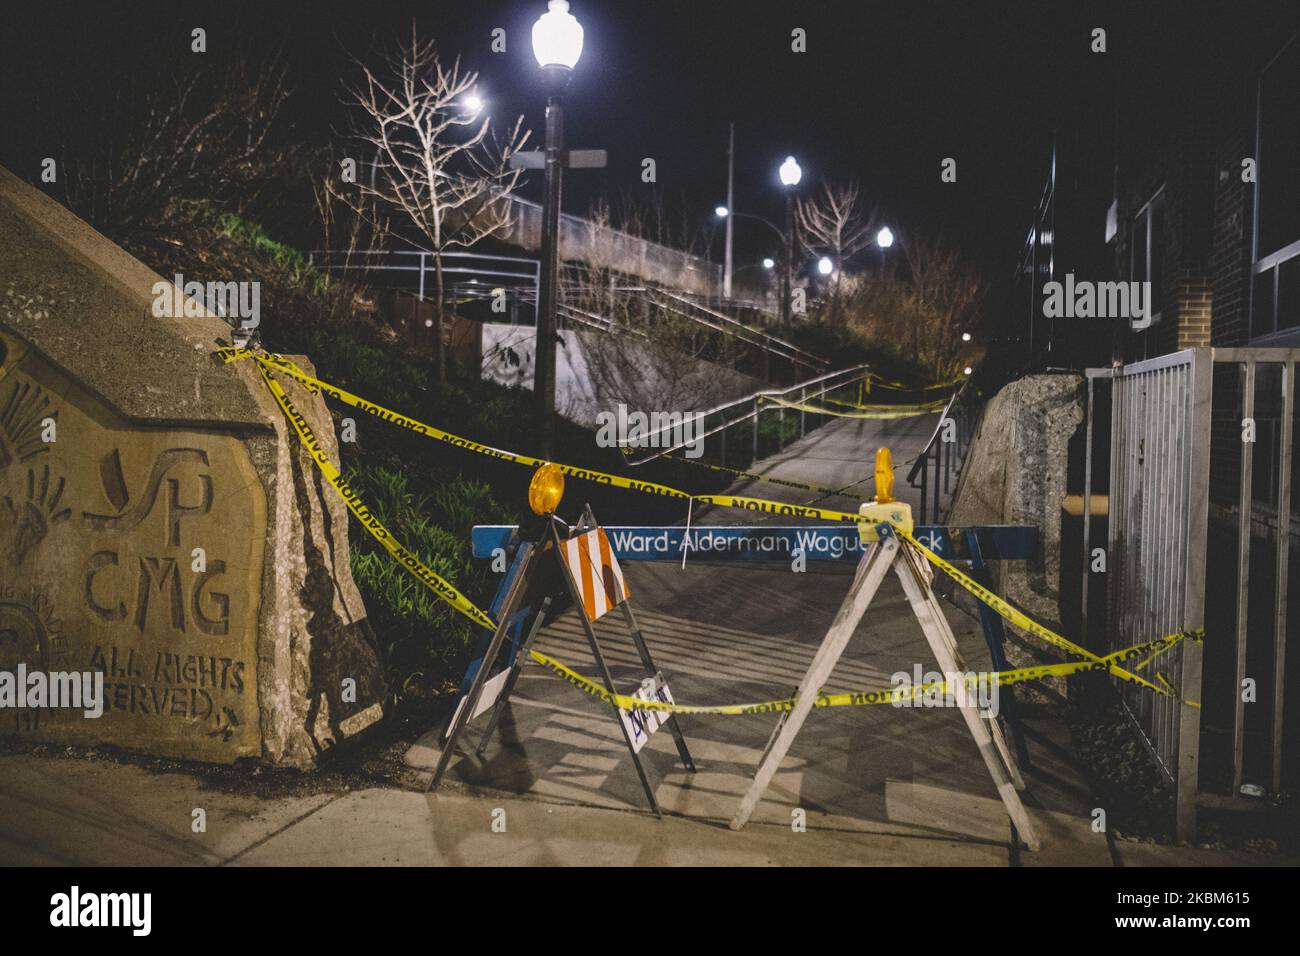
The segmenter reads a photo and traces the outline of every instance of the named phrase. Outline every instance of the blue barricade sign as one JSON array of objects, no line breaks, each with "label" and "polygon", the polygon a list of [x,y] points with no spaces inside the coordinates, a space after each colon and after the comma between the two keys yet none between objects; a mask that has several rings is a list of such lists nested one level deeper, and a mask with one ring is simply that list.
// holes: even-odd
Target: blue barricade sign
[{"label": "blue barricade sign", "polygon": [[[800,555],[808,561],[859,561],[863,547],[856,528],[830,525],[805,526],[694,526],[688,533],[686,527],[606,526],[605,530],[616,558],[620,561],[654,561],[681,560],[685,541],[689,560],[750,561],[788,561]],[[984,560],[1022,560],[1036,556],[1040,539],[1037,528],[1020,526],[985,526],[966,528],[924,525],[914,528],[915,538],[935,553],[950,560],[969,558],[968,531],[978,535]],[[507,545],[514,526],[475,526],[472,531],[473,556],[486,559]]]}]

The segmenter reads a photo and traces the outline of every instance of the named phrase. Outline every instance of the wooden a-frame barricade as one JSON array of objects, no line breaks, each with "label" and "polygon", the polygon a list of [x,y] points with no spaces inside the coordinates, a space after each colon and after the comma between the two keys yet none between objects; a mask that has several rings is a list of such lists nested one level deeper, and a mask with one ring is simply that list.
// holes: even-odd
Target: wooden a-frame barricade
[{"label": "wooden a-frame barricade", "polygon": [[[606,690],[616,694],[615,683],[595,633],[584,595],[590,599],[593,584],[607,593],[595,617],[618,607],[647,676],[642,688],[662,699],[670,695],[665,677],[656,666],[626,594],[610,594],[608,576],[593,566],[588,580],[577,579],[563,553],[567,542],[599,530],[589,505],[573,530],[553,515],[545,518],[545,529],[535,542],[520,538],[511,568],[507,570],[506,589],[495,614],[498,624],[445,733],[442,750],[426,792],[437,790],[467,724],[490,708],[492,712],[475,753],[482,754],[507,705],[536,638],[551,611],[561,611],[566,597],[575,607]],[[696,769],[674,714],[661,722],[659,712],[625,712],[611,705],[650,806],[657,816],[663,816],[639,751],[651,732],[662,723],[671,731],[684,768],[691,773]],[[530,602],[540,602],[514,658],[494,674],[515,615]]]},{"label": "wooden a-frame barricade", "polygon": [[[729,826],[734,830],[741,829],[750,818],[807,717],[889,570],[894,569],[939,667],[946,676],[966,671],[955,639],[932,587],[933,573],[911,543],[898,537],[887,523],[879,525],[879,541],[868,546],[860,560],[851,587],[795,693],[794,707],[783,713],[769,741],[754,778]],[[967,697],[960,697],[959,708],[1016,831],[1032,851],[1041,845],[1018,794],[1026,788],[995,717],[985,714]]]}]

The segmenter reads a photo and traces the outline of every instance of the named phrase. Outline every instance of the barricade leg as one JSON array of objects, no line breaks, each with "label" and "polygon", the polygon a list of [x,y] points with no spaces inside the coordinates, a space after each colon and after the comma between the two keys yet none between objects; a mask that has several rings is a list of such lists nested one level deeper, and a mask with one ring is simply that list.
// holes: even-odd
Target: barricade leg
[{"label": "barricade leg", "polygon": [[460,735],[474,712],[483,688],[505,641],[510,625],[510,620],[517,610],[526,590],[529,567],[536,554],[531,545],[525,544],[520,546],[530,548],[524,563],[503,603],[498,619],[498,624],[468,692],[464,704],[455,715],[446,735],[446,739],[433,774],[426,788],[426,793],[436,790],[449,763]]},{"label": "barricade leg", "polygon": [[[624,600],[620,605],[627,625],[644,667],[650,677],[655,677],[659,672],[645,641],[628,600]],[[676,714],[671,714],[666,723],[674,738],[679,755],[686,770],[693,773],[696,769],[679,726]]]},{"label": "barricade leg", "polygon": [[[594,630],[583,609],[584,604],[580,590],[572,575],[566,562],[561,559],[560,564],[577,616],[583,627],[606,689],[611,694],[617,693],[613,678],[599,645]],[[662,812],[643,763],[617,707],[611,704],[612,710],[633,761],[649,803],[655,815],[662,818]],[[562,549],[560,540],[553,527],[550,533],[558,557]]]},{"label": "barricade leg", "polygon": [[[898,573],[903,574],[901,564],[907,564],[918,583],[934,618],[943,623],[933,635],[927,631],[927,641],[933,643],[933,639],[942,640],[953,666],[942,665],[945,672],[967,673],[966,664],[933,589],[934,572],[923,559],[905,545]],[[1025,784],[1017,763],[1012,757],[1003,731],[995,716],[989,715],[983,718],[987,724],[995,746],[1016,791],[1025,791]]]},{"label": "barricade leg", "polygon": [[543,624],[552,600],[547,596],[540,607],[527,636],[521,645],[515,661],[500,696],[494,705],[480,742],[475,752],[481,756],[497,726],[522,671],[529,658],[529,652]]},{"label": "barricade leg", "polygon": [[[982,602],[978,602],[978,611],[994,669],[999,671],[1009,669],[1003,645],[1005,638],[1005,628],[1001,618]],[[1014,687],[1009,685],[1000,689],[1000,699],[1013,739],[1018,766],[1027,768],[1031,765]],[[993,583],[987,564],[984,560],[978,532],[972,528],[965,532],[971,556],[971,576],[982,585],[992,588]]]},{"label": "barricade leg", "polygon": [[740,830],[749,819],[815,703],[816,699],[882,582],[899,551],[899,540],[891,535],[879,543],[869,547],[860,562],[852,585],[797,691],[793,708],[786,716],[779,732],[761,761],[752,783],[730,824],[731,829]]},{"label": "barricade leg", "polygon": [[[959,709],[987,767],[1000,797],[1019,835],[1031,850],[1039,850],[1040,844],[1022,803],[1007,765],[1010,755],[1003,740],[1001,748],[996,745],[992,729],[1000,731],[995,722],[983,718],[978,707],[968,704]],[[955,639],[931,588],[913,563],[916,558],[905,553],[905,559],[896,566],[899,579],[941,670],[949,674],[961,670],[950,648],[955,647]]]}]

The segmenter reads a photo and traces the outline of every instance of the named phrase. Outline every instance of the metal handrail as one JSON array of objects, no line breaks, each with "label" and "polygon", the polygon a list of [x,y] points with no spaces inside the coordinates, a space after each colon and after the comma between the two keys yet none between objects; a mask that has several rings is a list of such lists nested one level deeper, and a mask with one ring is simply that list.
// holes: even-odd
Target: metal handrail
[{"label": "metal handrail", "polygon": [[[830,362],[787,341],[745,324],[723,313],[707,308],[673,291],[646,286],[620,287],[614,290],[624,294],[640,294],[656,307],[675,314],[704,327],[723,333],[749,345],[813,371],[828,367]],[[353,268],[398,272],[413,272],[419,275],[419,298],[424,299],[425,279],[432,254],[425,250],[313,250],[308,253],[308,262],[328,271],[341,271]],[[528,284],[518,290],[524,300],[535,303],[536,287],[540,280],[540,262],[535,259],[456,250],[443,253],[443,260],[517,264],[527,267],[527,271],[507,272],[497,268],[481,268],[451,265],[443,269],[450,275],[472,275],[521,280]],[[588,321],[579,323],[594,328],[601,328],[601,322],[587,312]],[[683,311],[662,301],[658,297],[670,299],[695,312]],[[561,310],[581,311],[560,302]],[[603,328],[611,331],[614,325],[606,321]],[[345,261],[335,264],[332,257],[343,257]]]},{"label": "metal handrail", "polygon": [[[782,389],[766,389],[738,399],[727,402],[697,414],[704,418],[746,405],[753,405],[752,409],[745,414],[723,423],[701,435],[668,448],[659,450],[654,454],[639,460],[626,460],[629,466],[638,466],[647,463],[716,434],[734,425],[753,419],[755,451],[757,443],[757,417],[763,409],[761,403],[764,398],[784,397],[798,390],[806,399],[809,389],[819,386],[817,394],[822,397],[827,392],[852,383],[869,369],[869,364],[860,364],[849,368],[827,373],[817,378]],[[648,434],[637,437],[639,442],[647,441],[673,426],[669,425]],[[838,378],[845,379],[830,385],[830,380]]]},{"label": "metal handrail", "polygon": [[[934,431],[922,450],[916,457],[906,477],[909,486],[920,489],[919,523],[937,523],[940,519],[941,496],[949,491],[953,471],[961,472],[963,454],[962,447],[967,443],[969,426],[963,414],[961,423],[953,417],[953,411],[970,385],[968,378],[953,394],[942,410]],[[953,443],[940,441],[946,422],[952,420],[956,426],[957,432]],[[931,492],[929,471],[933,462],[933,487]]]},{"label": "metal handrail", "polygon": [[[641,286],[643,287],[621,287],[618,292],[639,293],[667,298],[703,313],[715,319],[761,339],[762,343],[753,343],[780,354],[779,349],[791,353],[783,356],[806,366],[826,368],[831,364],[829,360],[803,349],[792,343],[759,329],[753,328],[722,312],[712,309],[678,293],[663,289]],[[714,328],[718,328],[710,322],[688,314],[683,316]],[[801,360],[798,356],[805,356],[807,360]]]}]

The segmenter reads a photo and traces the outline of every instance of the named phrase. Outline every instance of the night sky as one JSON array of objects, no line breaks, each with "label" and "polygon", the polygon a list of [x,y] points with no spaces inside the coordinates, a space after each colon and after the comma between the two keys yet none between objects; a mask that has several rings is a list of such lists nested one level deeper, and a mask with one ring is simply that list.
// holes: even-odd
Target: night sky
[{"label": "night sky", "polygon": [[[608,149],[609,169],[576,171],[566,180],[565,211],[582,213],[595,195],[642,194],[641,159],[656,158],[659,185],[671,210],[687,209],[714,238],[713,256],[721,259],[721,233],[711,209],[725,198],[726,123],[737,122],[736,209],[774,218],[782,215],[775,169],[786,153],[796,154],[805,169],[804,190],[815,189],[822,178],[857,179],[898,235],[941,232],[963,244],[995,277],[1012,269],[1045,177],[1054,124],[1085,104],[1105,107],[1119,58],[1141,54],[1144,30],[1157,29],[1168,10],[1188,10],[1189,4],[1145,4],[1142,25],[1119,18],[1110,5],[1097,3],[747,2],[740,0],[573,0],[571,10],[585,28],[585,48],[568,93],[568,145]],[[33,80],[57,71],[65,82],[110,85],[129,58],[144,55],[168,27],[183,37],[194,24],[208,28],[209,56],[220,56],[223,44],[250,41],[261,50],[283,49],[297,91],[293,115],[304,136],[323,137],[338,120],[339,77],[348,64],[344,46],[363,51],[373,34],[407,29],[414,14],[421,32],[477,70],[493,116],[508,120],[522,112],[539,141],[544,105],[530,43],[530,24],[546,9],[543,0],[424,0],[418,3],[94,3],[92,17],[58,2],[8,7],[1,67],[8,110]],[[46,149],[26,127],[0,144],[4,161],[29,178]],[[772,251],[762,225],[741,220],[737,224],[737,267]],[[1098,57],[1087,50],[1093,26],[1107,27],[1111,53]],[[940,182],[940,160],[957,158],[958,183]],[[790,52],[792,28],[807,30],[808,53]],[[507,53],[490,52],[491,30],[507,29]]]}]

